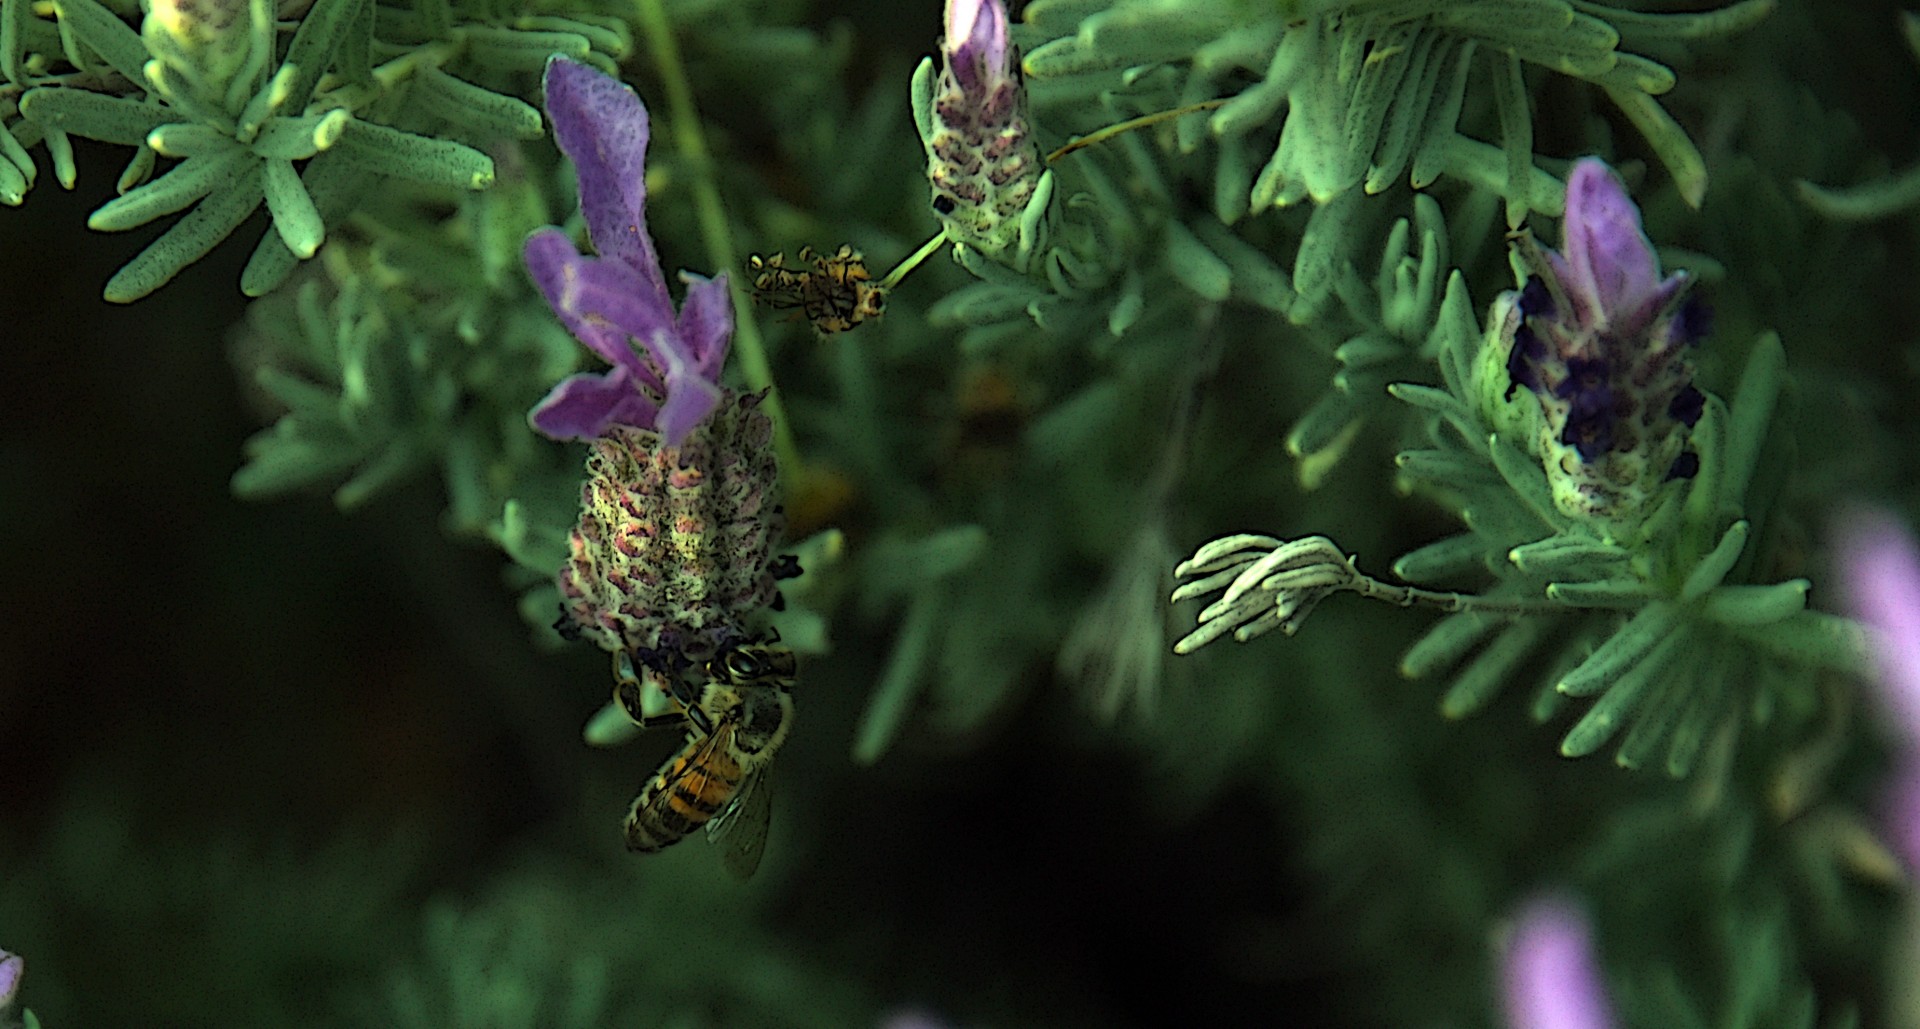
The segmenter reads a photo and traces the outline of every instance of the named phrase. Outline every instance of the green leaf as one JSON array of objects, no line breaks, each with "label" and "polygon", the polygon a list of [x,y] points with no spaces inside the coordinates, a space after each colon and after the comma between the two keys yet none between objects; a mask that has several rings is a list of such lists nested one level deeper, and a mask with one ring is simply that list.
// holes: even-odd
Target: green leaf
[{"label": "green leaf", "polygon": [[1551,490],[1540,462],[1494,435],[1488,435],[1486,444],[1487,451],[1494,465],[1515,496],[1549,528],[1557,530],[1564,527],[1566,519],[1559,512],[1552,498]]},{"label": "green leaf", "polygon": [[337,108],[323,113],[293,117],[275,117],[267,119],[249,147],[262,157],[287,161],[309,159],[335,145],[353,119],[349,111]]},{"label": "green leaf", "polygon": [[1256,305],[1276,313],[1285,314],[1290,308],[1295,297],[1287,273],[1264,252],[1218,222],[1200,219],[1191,227],[1199,240],[1225,263],[1230,275],[1230,295],[1232,299]]},{"label": "green leaf", "polygon": [[136,86],[145,84],[144,67],[151,55],[138,32],[96,0],[57,0],[55,8],[62,27],[100,56],[115,70]]},{"label": "green leaf", "polygon": [[25,87],[28,82],[26,63],[30,23],[36,20],[30,2],[0,3],[0,74],[16,86]]},{"label": "green leaf", "polygon": [[[30,188],[30,184],[27,179],[13,163],[0,159],[0,202],[9,206],[18,206],[23,203]],[[0,127],[0,135],[6,134],[4,129]]]},{"label": "green leaf", "polygon": [[171,158],[184,158],[205,156],[237,149],[240,145],[231,134],[211,126],[193,122],[173,122],[155,127],[146,137],[146,144],[161,155]]},{"label": "green leaf", "polygon": [[88,228],[104,232],[125,231],[188,208],[219,189],[227,187],[236,179],[244,175],[258,160],[245,151],[233,146],[224,152],[182,161],[160,177],[105,204],[89,215]]},{"label": "green leaf", "polygon": [[1410,679],[1421,679],[1452,666],[1482,641],[1510,622],[1505,618],[1469,611],[1449,615],[1439,620],[1402,655],[1399,667],[1400,675]]},{"label": "green leaf", "polygon": [[924,687],[933,647],[935,629],[941,621],[943,593],[935,587],[917,592],[909,603],[904,621],[896,637],[894,648],[856,728],[852,757],[859,764],[870,765],[884,755],[898,734],[912,703]]},{"label": "green leaf", "polygon": [[1673,177],[1681,195],[1688,205],[1696,209],[1701,206],[1708,186],[1708,177],[1703,157],[1685,131],[1654,97],[1638,90],[1608,86],[1603,88],[1609,97],[1648,142],[1655,154]]},{"label": "green leaf", "polygon": [[1581,536],[1555,535],[1510,549],[1506,556],[1515,568],[1525,573],[1560,580],[1587,580],[1605,577],[1617,570],[1616,566],[1631,556],[1619,547]]},{"label": "green leaf", "polygon": [[1785,619],[1753,626],[1730,626],[1742,639],[1769,654],[1785,658],[1796,664],[1858,675],[1866,674],[1868,667],[1868,637],[1864,627],[1852,619],[1823,612],[1804,610]]},{"label": "green leaf", "polygon": [[1445,582],[1467,573],[1486,574],[1487,542],[1476,533],[1465,532],[1424,545],[1400,556],[1391,566],[1394,575],[1407,582],[1424,583]]},{"label": "green leaf", "polygon": [[1758,626],[1770,624],[1792,616],[1805,609],[1811,584],[1803,578],[1766,585],[1722,585],[1706,595],[1703,613],[1706,618],[1724,625]]},{"label": "green leaf", "polygon": [[1422,123],[1419,141],[1414,151],[1410,182],[1415,189],[1422,189],[1434,182],[1446,168],[1450,160],[1460,114],[1464,103],[1465,93],[1476,47],[1471,39],[1451,55],[1452,66],[1442,80],[1440,91],[1436,95],[1437,105],[1430,108],[1432,114]]},{"label": "green leaf", "polygon": [[1632,668],[1637,666],[1656,645],[1675,633],[1680,624],[1679,609],[1669,602],[1657,601],[1647,605],[1617,630],[1592,654],[1578,666],[1561,678],[1556,687],[1563,694],[1577,697],[1590,696],[1610,687]]},{"label": "green leaf", "polygon": [[1823,216],[1839,220],[1860,221],[1878,219],[1920,206],[1920,167],[1915,167],[1899,174],[1844,188],[1828,188],[1803,180],[1796,183],[1799,194],[1808,205]]},{"label": "green leaf", "polygon": [[[372,178],[370,174],[329,152],[324,152],[307,163],[302,175],[302,183],[323,223],[337,222],[347,214]],[[252,297],[264,296],[281,285],[301,260],[286,245],[276,231],[263,234],[242,273],[240,282],[243,294]]]},{"label": "green leaf", "polygon": [[25,92],[20,102],[21,115],[49,131],[66,132],[109,143],[134,146],[144,143],[150,133],[163,124],[177,120],[178,116],[165,107],[147,102],[111,96],[70,87],[40,87]]},{"label": "green leaf", "polygon": [[545,133],[540,111],[519,98],[489,90],[448,74],[427,64],[417,72],[408,95],[426,112],[469,130],[482,139],[502,138],[537,139]]},{"label": "green leaf", "polygon": [[494,163],[483,153],[459,143],[417,135],[353,118],[346,123],[335,145],[330,151],[370,172],[453,188],[474,190],[487,188],[494,180]]},{"label": "green leaf", "polygon": [[1503,60],[1497,55],[1489,55],[1493,67],[1492,78],[1500,125],[1501,147],[1506,157],[1506,183],[1502,193],[1506,201],[1506,219],[1509,230],[1516,230],[1525,223],[1529,210],[1529,181],[1533,168],[1533,145],[1532,114],[1518,58],[1508,53]]},{"label": "green leaf", "polygon": [[262,198],[261,171],[257,163],[226,187],[211,194],[115,274],[105,287],[104,296],[110,302],[129,303],[153,292],[189,265],[203,257],[237,228],[260,203]]},{"label": "green leaf", "polygon": [[1595,581],[1555,582],[1547,584],[1545,592],[1548,599],[1579,608],[1639,610],[1656,596],[1644,580],[1630,576]]},{"label": "green leaf", "polygon": [[1699,561],[1689,573],[1682,587],[1679,598],[1682,603],[1691,603],[1721,584],[1744,550],[1749,534],[1749,523],[1743,520],[1729,526],[1714,550]]},{"label": "green leaf", "polygon": [[1343,392],[1332,391],[1324,394],[1294,423],[1285,440],[1286,451],[1299,462],[1297,473],[1303,490],[1313,490],[1319,487],[1351,446],[1365,422],[1361,404],[1352,396]]},{"label": "green leaf", "polygon": [[1424,55],[1431,33],[1421,36],[1416,25],[1409,23],[1395,26],[1382,34],[1365,60],[1347,106],[1339,181],[1350,185],[1360,183],[1366,174],[1373,156],[1380,146],[1383,127],[1405,79],[1418,77],[1414,58]]},{"label": "green leaf", "polygon": [[[1561,753],[1569,758],[1589,755],[1610,739],[1637,708],[1649,685],[1662,679],[1672,661],[1680,653],[1680,645],[1689,633],[1673,632],[1662,639],[1619,677],[1586,714],[1568,733],[1562,742]],[[1564,691],[1566,679],[1561,684]]]},{"label": "green leaf", "polygon": [[283,67],[293,69],[290,78],[279,78],[267,87],[275,93],[275,102],[270,105],[270,110],[304,114],[323,73],[330,68],[335,50],[347,36],[346,28],[358,15],[361,4],[373,0],[316,0],[300,23],[288,48]]},{"label": "green leaf", "polygon": [[1616,755],[1616,762],[1623,768],[1638,770],[1645,766],[1661,743],[1665,741],[1685,710],[1692,694],[1702,687],[1699,672],[1707,656],[1697,647],[1677,656],[1671,672],[1661,676],[1650,685],[1650,695],[1644,699],[1645,708],[1635,719]]},{"label": "green leaf", "polygon": [[525,31],[482,25],[467,24],[457,28],[454,36],[468,46],[471,60],[480,66],[506,71],[538,73],[544,69],[549,59],[556,55],[587,61],[592,53],[592,44],[588,38],[576,32]]},{"label": "green leaf", "polygon": [[1573,8],[1582,13],[1604,19],[1629,43],[1654,40],[1690,41],[1737,33],[1753,27],[1770,15],[1777,5],[1777,0],[1744,0],[1718,9],[1693,13],[1644,13],[1584,0],[1571,0]]},{"label": "green leaf", "polygon": [[325,224],[290,161],[268,159],[264,164],[263,192],[276,232],[290,251],[303,260],[312,256],[325,240]]},{"label": "green leaf", "polygon": [[1168,268],[1175,278],[1205,300],[1217,303],[1226,300],[1230,293],[1232,276],[1228,265],[1202,243],[1180,222],[1171,220],[1166,227],[1165,256]]},{"label": "green leaf", "polygon": [[1733,401],[1726,437],[1725,464],[1720,493],[1722,507],[1744,512],[1747,491],[1769,430],[1784,375],[1784,352],[1777,335],[1768,331],[1757,340],[1750,353]]},{"label": "green leaf", "polygon": [[1402,79],[1369,165],[1363,187],[1368,194],[1384,192],[1406,171],[1437,91],[1441,74],[1448,69],[1460,44],[1458,39],[1448,34],[1429,31],[1421,34],[1412,59],[1413,67]]},{"label": "green leaf", "polygon": [[1496,471],[1487,464],[1458,449],[1425,449],[1404,451],[1395,455],[1395,464],[1404,477],[1423,481],[1449,488],[1458,488],[1473,484],[1501,484]]},{"label": "green leaf", "polygon": [[1514,671],[1536,646],[1548,625],[1545,619],[1532,618],[1513,622],[1463,669],[1443,697],[1440,706],[1443,716],[1449,719],[1461,719],[1476,712],[1486,705],[1513,676]]}]

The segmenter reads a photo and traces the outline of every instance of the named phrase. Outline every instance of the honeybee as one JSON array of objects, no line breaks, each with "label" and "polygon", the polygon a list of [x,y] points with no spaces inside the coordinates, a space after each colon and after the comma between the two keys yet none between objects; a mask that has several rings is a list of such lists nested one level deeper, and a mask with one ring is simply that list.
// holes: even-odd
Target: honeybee
[{"label": "honeybee", "polygon": [[823,336],[846,331],[870,318],[876,318],[885,310],[886,290],[874,283],[860,253],[843,244],[832,257],[822,257],[809,246],[798,251],[798,264],[806,267],[787,267],[784,252],[765,257],[751,255],[747,266],[754,276],[752,286],[754,300],[777,310],[798,310]]},{"label": "honeybee", "polygon": [[724,866],[739,879],[751,876],[759,864],[766,841],[772,791],[765,772],[791,728],[796,661],[792,649],[777,643],[752,643],[732,648],[706,663],[707,682],[699,687],[691,707],[670,692],[665,695],[677,711],[661,715],[646,714],[644,701],[650,696],[637,680],[626,680],[616,686],[616,696],[631,717],[645,725],[683,717],[688,732],[682,749],[663,764],[635,800],[624,824],[627,849],[648,854],[675,843],[704,824],[710,841],[721,846]]}]

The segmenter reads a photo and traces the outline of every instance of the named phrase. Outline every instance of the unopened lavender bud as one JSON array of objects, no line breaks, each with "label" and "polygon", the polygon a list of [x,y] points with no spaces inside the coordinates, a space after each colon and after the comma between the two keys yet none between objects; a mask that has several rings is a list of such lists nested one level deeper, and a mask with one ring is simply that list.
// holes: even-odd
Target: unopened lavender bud
[{"label": "unopened lavender bud", "polygon": [[1032,131],[1016,48],[1009,42],[1007,13],[1002,0],[949,0],[942,48],[943,66],[932,99],[930,115],[931,135],[925,140],[933,207],[945,225],[948,237],[996,257],[1014,249],[1019,243],[1022,217],[1035,197],[1046,166]]},{"label": "unopened lavender bud", "polygon": [[1709,331],[1705,306],[1686,294],[1689,280],[1683,272],[1661,278],[1657,258],[1641,229],[1639,213],[1608,166],[1593,158],[1576,163],[1569,180],[1563,253],[1538,248],[1525,255],[1535,267],[1522,288],[1501,295],[1493,308],[1480,376],[1481,401],[1494,425],[1504,433],[1527,437],[1542,460],[1558,508],[1568,516],[1600,523],[1629,524],[1645,513],[1665,482],[1692,477],[1699,458],[1688,449],[1688,433],[1703,413],[1705,397],[1693,384],[1691,350]]},{"label": "unopened lavender bud", "polygon": [[271,46],[272,10],[270,0],[153,0],[141,34],[154,57],[179,75],[200,98],[217,106],[234,107],[245,95],[227,96],[233,80],[245,70],[256,46]]},{"label": "unopened lavender bud", "polygon": [[625,425],[611,425],[589,456],[580,519],[570,538],[570,556],[557,577],[565,616],[603,650],[632,654],[665,672],[701,664],[742,636],[744,619],[775,600],[775,567],[770,551],[784,527],[777,501],[777,469],[771,443],[772,428],[755,395],[725,397],[710,418],[696,426],[678,447],[666,446],[659,432]]}]

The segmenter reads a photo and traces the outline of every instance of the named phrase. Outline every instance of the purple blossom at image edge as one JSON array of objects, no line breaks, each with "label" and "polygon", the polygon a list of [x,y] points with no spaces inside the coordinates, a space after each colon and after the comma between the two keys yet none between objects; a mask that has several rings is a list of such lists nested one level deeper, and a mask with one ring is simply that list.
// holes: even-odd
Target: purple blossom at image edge
[{"label": "purple blossom at image edge", "polygon": [[612,366],[606,373],[579,373],[560,382],[533,410],[529,419],[538,431],[556,439],[592,439],[616,424],[659,430],[669,446],[676,446],[720,404],[720,376],[733,326],[731,302],[724,274],[709,279],[681,272],[687,290],[684,304],[676,315],[645,219],[645,157],[650,135],[648,111],[630,87],[584,64],[556,56],[547,66],[544,82],[547,109],[557,143],[577,171],[581,209],[596,256],[581,255],[565,232],[551,227],[537,231],[526,242],[523,253],[530,275],[561,321],[577,339]]},{"label": "purple blossom at image edge", "polygon": [[1529,900],[1520,910],[1500,960],[1500,990],[1508,1029],[1609,1029],[1614,1024],[1599,969],[1589,924],[1583,911],[1567,897],[1548,895]]},{"label": "purple blossom at image edge", "polygon": [[1920,546],[1906,527],[1888,512],[1861,508],[1844,514],[1837,523],[1835,548],[1840,581],[1847,609],[1868,627],[1879,698],[1891,719],[1903,751],[1885,788],[1882,827],[1910,869],[1920,870]]}]

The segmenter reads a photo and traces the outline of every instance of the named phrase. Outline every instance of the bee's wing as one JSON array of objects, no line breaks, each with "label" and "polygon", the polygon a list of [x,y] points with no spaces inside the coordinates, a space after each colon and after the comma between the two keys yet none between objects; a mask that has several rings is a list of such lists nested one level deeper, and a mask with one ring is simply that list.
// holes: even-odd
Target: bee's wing
[{"label": "bee's wing", "polygon": [[772,790],[766,768],[762,768],[749,774],[732,800],[707,826],[709,841],[721,847],[723,864],[737,879],[751,878],[760,863],[767,839],[770,815]]},{"label": "bee's wing", "polygon": [[723,750],[731,745],[732,731],[724,726],[720,731],[701,737],[698,742],[669,757],[632,804],[627,821],[628,833],[632,833],[636,825],[668,805],[674,789],[684,783],[696,794],[705,792],[707,782],[711,779],[712,755],[716,750]]}]

